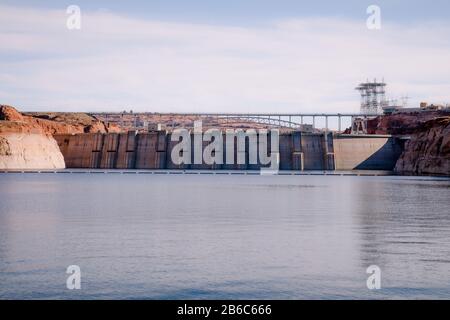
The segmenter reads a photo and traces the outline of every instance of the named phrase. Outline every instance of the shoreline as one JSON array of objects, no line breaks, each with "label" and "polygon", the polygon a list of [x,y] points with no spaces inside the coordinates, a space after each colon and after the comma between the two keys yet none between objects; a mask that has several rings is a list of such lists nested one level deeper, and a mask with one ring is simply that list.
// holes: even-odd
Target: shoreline
[{"label": "shoreline", "polygon": [[93,174],[138,175],[214,175],[237,176],[322,176],[345,177],[395,177],[412,179],[417,177],[421,180],[428,178],[434,180],[450,180],[450,176],[438,175],[411,175],[399,174],[393,171],[362,170],[344,171],[319,171],[315,170],[301,171],[281,171],[271,174],[263,173],[259,170],[206,170],[186,169],[182,170],[172,169],[147,169],[141,170],[125,169],[95,169],[70,168],[66,169],[59,169],[51,170],[47,169],[7,170],[0,170],[0,174]]}]

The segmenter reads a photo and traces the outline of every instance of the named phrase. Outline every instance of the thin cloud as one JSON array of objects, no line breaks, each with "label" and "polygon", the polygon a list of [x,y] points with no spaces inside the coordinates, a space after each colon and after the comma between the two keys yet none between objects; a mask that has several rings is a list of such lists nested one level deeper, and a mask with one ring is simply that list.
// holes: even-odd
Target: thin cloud
[{"label": "thin cloud", "polygon": [[281,21],[262,27],[236,27],[150,21],[110,13],[82,11],[82,29],[78,31],[66,30],[66,10],[48,10],[0,6],[0,57],[0,79],[2,86],[0,101],[31,109],[86,110],[118,110],[127,109],[153,111],[301,112],[341,112],[358,110],[358,96],[354,88],[358,82],[368,78],[385,76],[392,96],[410,95],[415,106],[421,100],[437,102],[450,101],[450,61],[450,28],[445,22],[413,26],[384,24],[381,31],[367,31],[364,15],[360,21],[314,18]]}]

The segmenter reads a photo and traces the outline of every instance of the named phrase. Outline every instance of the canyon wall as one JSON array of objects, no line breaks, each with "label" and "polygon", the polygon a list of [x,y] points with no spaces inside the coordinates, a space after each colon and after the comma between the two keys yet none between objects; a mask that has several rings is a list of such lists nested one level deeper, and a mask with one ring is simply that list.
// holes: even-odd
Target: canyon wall
[{"label": "canyon wall", "polygon": [[439,175],[450,176],[450,117],[444,117],[425,122],[415,133],[411,135],[409,141],[406,142],[404,151],[399,159],[395,168],[396,172],[401,174],[416,175]]},{"label": "canyon wall", "polygon": [[0,169],[9,170],[34,169],[61,169],[65,168],[65,161],[56,141],[53,137],[54,134],[69,134],[91,132],[97,132],[104,133],[114,131],[118,128],[105,126],[104,123],[88,115],[75,113],[71,114],[23,114],[19,112],[13,107],[4,105],[0,105]]},{"label": "canyon wall", "polygon": [[8,170],[37,169],[61,169],[65,168],[64,158],[54,138],[43,134],[35,133],[9,133],[7,134],[0,135],[0,169]]},{"label": "canyon wall", "polygon": [[2,105],[0,108],[0,169],[8,170],[35,169],[61,169],[65,168],[65,164],[63,156],[59,149],[55,139],[35,122],[31,121],[12,107]]}]

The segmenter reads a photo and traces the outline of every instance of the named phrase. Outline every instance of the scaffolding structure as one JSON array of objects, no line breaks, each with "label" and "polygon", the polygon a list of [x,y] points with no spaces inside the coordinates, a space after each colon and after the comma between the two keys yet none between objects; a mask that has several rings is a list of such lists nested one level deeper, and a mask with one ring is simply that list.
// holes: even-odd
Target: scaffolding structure
[{"label": "scaffolding structure", "polygon": [[377,82],[376,79],[372,82],[369,81],[359,84],[359,86],[355,88],[360,92],[361,96],[361,108],[360,110],[361,114],[377,115],[383,113],[383,108],[389,106],[386,100],[385,91],[386,83],[382,82]]}]

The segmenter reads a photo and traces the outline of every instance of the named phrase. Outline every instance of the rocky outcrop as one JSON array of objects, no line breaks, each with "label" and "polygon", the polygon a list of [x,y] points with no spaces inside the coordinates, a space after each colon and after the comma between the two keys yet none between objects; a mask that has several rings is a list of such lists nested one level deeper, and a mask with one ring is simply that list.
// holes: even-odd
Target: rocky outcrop
[{"label": "rocky outcrop", "polygon": [[107,133],[113,131],[101,121],[100,121],[95,118],[83,113],[25,113],[24,118],[29,123],[41,127],[46,134],[64,134],[71,133],[69,134],[84,133]]},{"label": "rocky outcrop", "polygon": [[439,175],[450,176],[450,117],[441,117],[426,122],[422,125],[410,136],[410,140],[406,142],[404,151],[396,164],[395,171],[400,174],[425,175]]},{"label": "rocky outcrop", "polygon": [[45,169],[61,169],[65,168],[65,164],[63,156],[54,138],[43,134],[29,133],[10,133],[0,135],[0,169],[7,170]]},{"label": "rocky outcrop", "polygon": [[400,112],[385,116],[379,116],[368,121],[367,126],[367,134],[380,134],[403,135],[415,134],[423,129],[427,122],[444,117],[450,117],[450,113],[443,111],[425,111],[419,112]]},{"label": "rocky outcrop", "polygon": [[80,113],[34,114],[23,114],[19,112],[13,107],[5,105],[0,105],[0,169],[6,170],[15,169],[60,169],[65,168],[64,158],[53,136],[55,134],[96,133],[116,132],[117,128],[107,126],[102,122],[86,114]]},{"label": "rocky outcrop", "polygon": [[4,105],[0,105],[0,120],[7,121],[13,121],[20,122],[24,121],[24,119],[22,115],[15,109],[13,107]]},{"label": "rocky outcrop", "polygon": [[120,127],[110,124],[106,126],[104,122],[84,113],[38,113],[34,112],[28,113],[19,113],[14,107],[5,105],[0,105],[0,121],[7,121],[20,123],[24,126],[30,128],[34,128],[48,135],[59,134],[94,133],[100,133],[121,132]]}]

